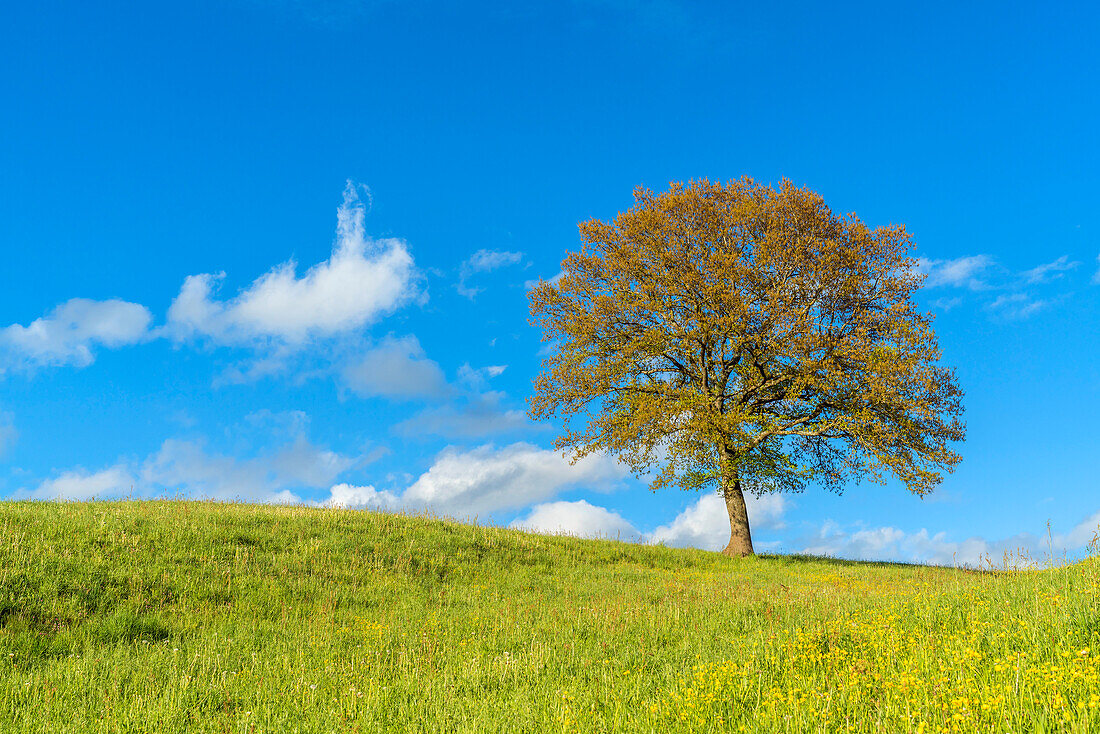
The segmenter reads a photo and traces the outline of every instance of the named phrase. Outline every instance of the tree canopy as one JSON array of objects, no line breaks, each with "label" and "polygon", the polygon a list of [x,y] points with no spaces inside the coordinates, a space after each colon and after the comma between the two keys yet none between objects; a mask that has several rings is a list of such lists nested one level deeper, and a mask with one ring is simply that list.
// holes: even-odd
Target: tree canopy
[{"label": "tree canopy", "polygon": [[562,418],[564,429],[556,444],[577,459],[597,451],[616,455],[640,476],[650,476],[653,488],[715,489],[725,497],[731,524],[730,556],[753,553],[743,492],[800,491],[811,483],[839,492],[847,482],[865,477],[883,484],[891,475],[920,496],[932,490],[961,459],[948,445],[964,439],[962,395],[953,370],[942,366],[930,315],[917,309],[912,296],[923,280],[915,267],[910,236],[902,225],[871,229],[855,215],[835,215],[818,194],[785,181],[775,188],[747,178],[723,184],[703,180],[673,184],[666,193],[637,188],[634,206],[608,223],[595,219],[580,224],[583,248],[564,259],[561,278],[541,282],[529,293],[533,320],[556,347],[545,360],[528,409],[533,419]]}]

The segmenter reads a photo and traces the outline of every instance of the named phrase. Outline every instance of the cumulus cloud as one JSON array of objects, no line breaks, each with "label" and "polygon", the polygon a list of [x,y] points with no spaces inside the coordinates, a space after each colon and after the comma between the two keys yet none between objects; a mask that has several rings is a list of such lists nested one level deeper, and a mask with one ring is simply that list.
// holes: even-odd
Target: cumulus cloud
[{"label": "cumulus cloud", "polygon": [[80,368],[94,362],[96,347],[115,348],[139,342],[147,336],[152,317],[146,306],[115,299],[103,301],[75,298],[56,307],[50,312],[27,325],[13,324],[0,329],[0,371],[6,366],[27,368],[37,366],[74,364]]},{"label": "cumulus cloud", "polygon": [[364,396],[382,396],[397,399],[444,397],[448,392],[448,386],[442,370],[435,361],[428,359],[415,336],[410,335],[400,338],[388,338],[380,344],[346,364],[341,371],[342,381],[353,391]]},{"label": "cumulus cloud", "polygon": [[269,341],[297,347],[310,339],[357,330],[400,306],[415,295],[414,264],[405,241],[395,238],[373,239],[366,235],[364,225],[365,209],[358,197],[357,188],[349,182],[338,212],[336,241],[330,259],[315,265],[299,277],[293,259],[272,269],[230,300],[217,300],[213,295],[224,274],[189,275],[169,310],[167,332],[177,340],[201,337],[218,344],[247,345]]},{"label": "cumulus cloud", "polygon": [[135,478],[127,466],[120,464],[97,472],[91,473],[81,468],[66,471],[54,478],[44,481],[34,490],[28,493],[17,493],[16,496],[42,500],[68,500],[81,501],[98,498],[125,496],[132,491],[135,485]]},{"label": "cumulus cloud", "polygon": [[1054,261],[1037,266],[1029,270],[1023,272],[1022,275],[1028,283],[1039,283],[1063,277],[1065,272],[1077,268],[1081,263],[1069,260],[1068,256],[1062,255]]},{"label": "cumulus cloud", "polygon": [[405,491],[401,501],[410,508],[425,507],[440,513],[466,517],[484,515],[497,511],[517,509],[548,499],[568,488],[581,488],[594,490],[611,490],[627,473],[626,468],[610,457],[592,455],[572,464],[558,452],[520,442],[501,448],[488,445],[465,451],[450,447],[439,454],[432,466]]},{"label": "cumulus cloud", "polygon": [[390,491],[380,491],[371,486],[357,486],[343,483],[331,487],[330,498],[318,504],[324,507],[355,509],[363,509],[377,511],[394,511],[399,509],[401,502],[399,497]]},{"label": "cumulus cloud", "polygon": [[459,280],[455,287],[458,293],[472,300],[483,289],[468,286],[467,281],[476,274],[488,272],[504,267],[517,264],[523,261],[524,256],[523,252],[497,251],[482,248],[461,264],[459,270]]},{"label": "cumulus cloud", "polygon": [[992,265],[992,259],[986,255],[976,255],[954,259],[939,260],[922,257],[917,259],[916,268],[918,272],[927,276],[924,286],[929,287],[949,286],[954,287],[966,287],[976,291],[987,287],[981,277],[984,271]]},{"label": "cumulus cloud", "polygon": [[474,438],[540,428],[530,420],[524,411],[505,407],[503,403],[506,394],[495,391],[489,392],[469,395],[442,405],[428,408],[397,424],[394,428],[398,433],[409,436],[436,435],[448,438]]},{"label": "cumulus cloud", "polygon": [[532,507],[526,516],[512,521],[508,526],[515,529],[551,534],[566,534],[581,537],[594,538],[599,537],[626,540],[635,540],[641,535],[631,524],[618,514],[605,508],[593,505],[583,500],[578,501],[559,501],[539,504]]},{"label": "cumulus cloud", "polygon": [[[708,550],[720,550],[727,545],[730,535],[730,523],[724,499],[716,493],[708,493],[701,496],[698,501],[679,514],[671,523],[659,527],[647,535],[647,541],[675,547],[690,547]],[[746,499],[751,531],[778,530],[784,527],[783,516],[791,504],[784,494],[768,494],[760,496],[746,494]]]}]

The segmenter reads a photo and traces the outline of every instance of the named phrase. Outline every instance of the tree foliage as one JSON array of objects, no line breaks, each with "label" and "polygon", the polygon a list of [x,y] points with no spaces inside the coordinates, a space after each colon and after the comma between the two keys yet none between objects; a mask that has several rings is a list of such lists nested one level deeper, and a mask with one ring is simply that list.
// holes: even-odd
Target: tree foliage
[{"label": "tree foliage", "polygon": [[721,185],[704,180],[674,185],[665,193],[636,189],[634,206],[608,223],[595,219],[580,224],[583,248],[565,259],[560,279],[541,283],[530,292],[533,320],[558,347],[545,361],[528,411],[536,420],[559,416],[566,427],[556,444],[578,458],[596,451],[616,454],[637,473],[651,476],[654,489],[674,484],[690,490],[715,485],[722,491],[801,491],[810,481],[837,492],[852,478],[868,477],[881,483],[891,474],[917,495],[929,492],[961,459],[948,445],[963,438],[961,393],[952,370],[942,367],[930,315],[919,311],[912,298],[923,277],[915,270],[911,239],[903,226],[870,228],[853,215],[835,215],[818,194],[785,181],[777,188],[744,179]]}]

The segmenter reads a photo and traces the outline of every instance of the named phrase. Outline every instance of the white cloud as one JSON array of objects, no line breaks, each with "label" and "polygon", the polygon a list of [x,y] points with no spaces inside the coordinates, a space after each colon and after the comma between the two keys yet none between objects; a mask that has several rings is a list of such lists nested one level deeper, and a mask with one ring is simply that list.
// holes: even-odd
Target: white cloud
[{"label": "white cloud", "polygon": [[591,538],[598,537],[631,540],[638,538],[640,534],[630,523],[616,513],[581,500],[579,501],[561,501],[538,504],[533,507],[525,517],[516,519],[509,524],[510,528],[550,534],[564,534]]},{"label": "white cloud", "polygon": [[447,394],[448,388],[444,374],[436,362],[426,358],[422,347],[414,336],[409,335],[398,339],[388,338],[377,346],[343,367],[341,375],[345,384],[356,393],[366,396],[382,396],[401,399],[435,397],[441,397]]},{"label": "white cloud", "polygon": [[522,262],[525,255],[521,252],[499,251],[481,249],[461,264],[459,270],[459,280],[455,287],[459,294],[472,299],[483,289],[467,286],[467,280],[476,274],[490,271]]},{"label": "white cloud", "polygon": [[127,495],[135,485],[135,479],[129,468],[121,464],[93,473],[80,468],[64,472],[54,478],[42,482],[37,489],[29,493],[16,493],[17,497],[21,496],[43,500],[67,500],[82,501],[96,498],[117,497]]},{"label": "white cloud", "polygon": [[272,269],[231,300],[221,301],[212,298],[216,286],[225,274],[189,275],[169,310],[167,332],[178,340],[201,336],[220,344],[249,344],[273,341],[288,345],[301,345],[310,338],[348,332],[363,327],[415,296],[413,260],[404,241],[396,238],[373,240],[364,233],[365,208],[358,198],[356,187],[349,182],[338,215],[337,237],[331,257],[298,277],[293,259]]},{"label": "white cloud", "polygon": [[406,435],[436,435],[451,438],[475,438],[498,434],[542,428],[530,421],[524,411],[503,407],[504,392],[490,391],[485,393],[469,395],[463,400],[456,400],[443,405],[426,409],[394,426],[397,432]]},{"label": "white cloud", "polygon": [[922,257],[917,259],[916,266],[917,271],[927,276],[924,287],[950,286],[955,287],[967,287],[973,290],[979,290],[987,286],[979,277],[992,263],[992,259],[986,255],[977,255],[946,260],[938,260]]},{"label": "white cloud", "polygon": [[[720,550],[727,546],[730,536],[730,522],[724,499],[716,493],[708,493],[701,496],[697,502],[683,511],[670,524],[659,527],[647,535],[647,542],[663,544],[674,547],[692,547],[707,550]],[[745,494],[751,532],[783,529],[783,516],[790,504],[784,494],[768,494],[760,496]]]},{"label": "white cloud", "polygon": [[0,371],[5,366],[24,367],[72,364],[82,367],[91,364],[94,360],[96,347],[115,348],[139,342],[147,336],[152,316],[148,309],[142,305],[115,299],[103,301],[75,298],[58,306],[48,313],[25,326],[14,324],[0,329]]},{"label": "white cloud", "polygon": [[1066,271],[1074,269],[1081,264],[1075,261],[1071,262],[1065,254],[1053,261],[1041,265],[1023,272],[1022,275],[1028,283],[1039,283],[1062,277]]},{"label": "white cloud", "polygon": [[465,452],[450,446],[439,454],[431,468],[423,474],[407,489],[402,498],[404,504],[411,508],[427,507],[437,512],[465,517],[486,515],[495,511],[520,508],[550,498],[566,488],[581,488],[593,490],[611,490],[627,473],[626,468],[610,457],[592,455],[572,464],[558,452],[542,449],[528,443],[517,443],[498,449],[489,444]]},{"label": "white cloud", "polygon": [[344,483],[332,486],[329,499],[319,504],[325,507],[339,508],[362,509],[377,511],[396,511],[400,506],[400,500],[393,492],[376,490],[373,486],[356,486]]}]

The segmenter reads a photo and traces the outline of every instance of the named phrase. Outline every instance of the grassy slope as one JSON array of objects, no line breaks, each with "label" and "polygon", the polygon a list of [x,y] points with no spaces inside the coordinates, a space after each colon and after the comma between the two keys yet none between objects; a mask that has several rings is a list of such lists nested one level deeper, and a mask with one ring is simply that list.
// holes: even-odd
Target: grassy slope
[{"label": "grassy slope", "polygon": [[315,732],[342,731],[684,731],[941,730],[1100,730],[1100,620],[1096,564],[1027,574],[982,574],[948,569],[782,557],[731,560],[704,552],[552,537],[399,516],[292,508],[159,502],[71,504],[0,503],[0,731]]}]

